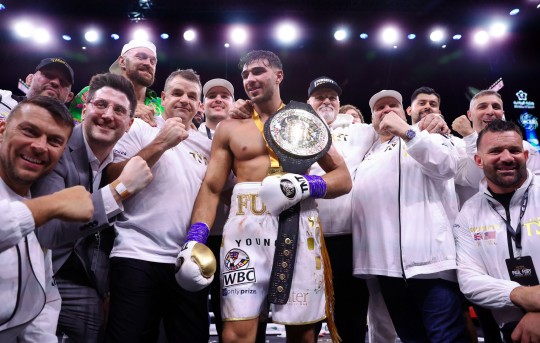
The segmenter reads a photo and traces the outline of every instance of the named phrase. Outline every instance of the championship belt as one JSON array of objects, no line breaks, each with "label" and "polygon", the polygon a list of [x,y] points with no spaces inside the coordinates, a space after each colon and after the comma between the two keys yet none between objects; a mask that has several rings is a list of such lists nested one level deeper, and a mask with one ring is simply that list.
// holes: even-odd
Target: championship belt
[{"label": "championship belt", "polygon": [[[326,124],[317,114],[309,104],[292,101],[274,114],[264,123],[264,136],[269,146],[275,153],[280,163],[283,172],[305,175],[312,164],[318,161],[329,149],[331,145],[331,134]],[[279,222],[275,253],[270,279],[268,296],[270,303],[283,305],[287,303],[291,287],[295,261],[300,212],[300,202],[284,211],[279,216]]]}]

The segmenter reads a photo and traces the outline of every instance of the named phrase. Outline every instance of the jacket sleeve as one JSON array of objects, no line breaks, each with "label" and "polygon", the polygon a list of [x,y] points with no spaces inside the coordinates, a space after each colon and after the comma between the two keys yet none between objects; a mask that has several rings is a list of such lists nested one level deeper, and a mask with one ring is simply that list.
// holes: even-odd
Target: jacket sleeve
[{"label": "jacket sleeve", "polygon": [[444,181],[451,179],[456,175],[458,157],[456,149],[452,145],[450,141],[443,136],[438,134],[431,134],[426,131],[422,131],[417,133],[415,138],[406,143],[407,150],[406,153],[410,155],[414,160],[420,164],[423,174],[432,179]]},{"label": "jacket sleeve", "polygon": [[53,275],[50,250],[45,255],[45,284],[46,302],[44,307],[40,314],[19,334],[17,341],[31,343],[57,343],[56,331],[61,305],[61,298],[56,283],[54,282]]},{"label": "jacket sleeve", "polygon": [[20,240],[35,229],[34,220],[32,214],[28,208],[24,203],[17,201],[10,201],[6,199],[0,201],[0,253],[18,244]]},{"label": "jacket sleeve", "polygon": [[[37,229],[36,234],[41,245],[49,249],[55,249],[67,243],[76,241],[80,238],[88,236],[110,225],[109,219],[106,212],[103,200],[102,189],[92,192],[92,200],[94,208],[94,213],[92,218],[88,223],[76,222],[69,222],[56,219],[51,220]],[[70,174],[79,172],[71,165],[63,157],[55,169],[47,175],[36,182],[32,188],[32,193],[33,197],[51,194],[69,187],[77,185],[75,183],[67,180],[73,179]]]},{"label": "jacket sleeve", "polygon": [[455,179],[455,183],[462,186],[478,189],[480,182],[484,175],[482,169],[475,164],[474,157],[477,151],[476,142],[478,135],[475,131],[473,134],[465,137],[461,140],[456,140],[456,145],[459,153],[458,170]]},{"label": "jacket sleeve", "polygon": [[[476,304],[491,309],[496,309],[509,306],[516,307],[510,300],[510,293],[514,288],[520,285],[515,282],[496,278],[489,275],[484,261],[480,255],[480,250],[474,245],[476,244],[468,228],[466,216],[466,209],[470,211],[473,209],[469,207],[459,213],[453,228],[456,245],[457,263],[457,272],[458,280],[461,291],[467,299]],[[490,261],[490,263],[498,263],[498,261]]]}]

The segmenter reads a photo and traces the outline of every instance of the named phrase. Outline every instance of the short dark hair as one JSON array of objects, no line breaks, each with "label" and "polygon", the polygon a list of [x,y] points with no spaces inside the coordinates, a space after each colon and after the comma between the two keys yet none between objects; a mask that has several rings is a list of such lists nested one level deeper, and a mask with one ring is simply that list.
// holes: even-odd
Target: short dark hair
[{"label": "short dark hair", "polygon": [[250,64],[255,61],[262,60],[267,60],[270,66],[278,69],[283,70],[283,66],[281,61],[279,57],[274,53],[270,51],[264,50],[253,50],[248,53],[240,59],[238,66],[240,70],[243,70],[244,66]]},{"label": "short dark hair", "polygon": [[97,74],[92,77],[90,81],[89,89],[87,98],[85,103],[89,103],[94,97],[96,91],[104,87],[109,87],[125,94],[130,104],[129,108],[130,112],[130,117],[134,116],[137,103],[137,99],[132,83],[126,78],[120,75],[115,74],[111,73],[105,73],[101,74]]},{"label": "short dark hair", "polygon": [[414,91],[412,94],[411,99],[411,105],[418,96],[419,94],[423,94],[434,95],[438,98],[439,104],[439,106],[441,102],[441,98],[440,96],[433,88],[425,86],[422,86]]},{"label": "short dark hair", "polygon": [[515,123],[499,119],[496,119],[488,123],[478,134],[477,143],[477,149],[479,149],[482,138],[486,132],[502,132],[515,131],[523,140],[523,136],[519,127]]},{"label": "short dark hair", "polygon": [[[487,89],[485,90],[481,90],[472,97],[470,101],[470,106],[472,105],[473,101],[474,101],[481,97],[486,96],[493,95],[497,97],[502,100],[501,94],[496,91],[491,89]],[[471,107],[468,108],[471,109]]]},{"label": "short dark hair", "polygon": [[174,71],[167,77],[167,78],[165,82],[164,89],[165,93],[168,90],[169,86],[173,79],[177,78],[175,77],[180,77],[184,79],[198,84],[200,97],[199,95],[199,100],[201,100],[202,92],[202,85],[200,80],[200,76],[197,73],[197,72],[192,69],[178,69]]},{"label": "short dark hair", "polygon": [[11,110],[10,115],[8,115],[6,119],[6,123],[8,123],[15,117],[19,114],[21,108],[27,105],[34,105],[42,108],[46,110],[55,118],[64,124],[71,129],[74,127],[74,121],[72,116],[67,107],[57,99],[52,97],[39,95],[34,97],[25,99],[20,102]]}]

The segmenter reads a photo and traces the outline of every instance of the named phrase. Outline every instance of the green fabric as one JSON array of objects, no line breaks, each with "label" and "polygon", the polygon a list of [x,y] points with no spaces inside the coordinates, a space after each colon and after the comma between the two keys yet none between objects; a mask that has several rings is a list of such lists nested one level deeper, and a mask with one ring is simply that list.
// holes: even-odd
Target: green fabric
[{"label": "green fabric", "polygon": [[[75,122],[80,123],[82,120],[82,112],[83,106],[86,102],[87,94],[90,86],[86,86],[75,96],[70,105],[69,109],[72,115]],[[148,88],[147,88],[146,92],[145,105],[152,105],[155,111],[155,116],[160,116],[163,112],[163,108],[161,102],[161,98],[157,96],[156,92]]]}]

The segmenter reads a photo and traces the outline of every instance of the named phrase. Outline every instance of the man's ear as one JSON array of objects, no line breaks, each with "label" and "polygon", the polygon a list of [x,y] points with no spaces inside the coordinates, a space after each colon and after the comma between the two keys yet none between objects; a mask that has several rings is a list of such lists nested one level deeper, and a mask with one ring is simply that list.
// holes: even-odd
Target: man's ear
[{"label": "man's ear", "polygon": [[408,116],[411,116],[411,112],[412,110],[411,106],[409,106],[406,108],[406,112]]},{"label": "man's ear", "polygon": [[478,153],[474,155],[474,160],[478,167],[482,169],[483,169],[483,164],[481,156]]},{"label": "man's ear", "polygon": [[74,97],[74,93],[73,92],[69,92],[69,93],[66,98],[64,102],[66,103],[70,102],[73,98]]},{"label": "man's ear", "polygon": [[29,86],[30,86],[34,77],[34,74],[28,74],[28,75],[25,80],[25,83]]},{"label": "man's ear", "polygon": [[276,79],[276,83],[279,84],[283,81],[284,74],[283,70],[277,70],[276,73],[277,78]]},{"label": "man's ear", "polygon": [[121,70],[125,70],[126,66],[126,60],[124,56],[119,56],[118,59],[119,65]]},{"label": "man's ear", "polygon": [[4,134],[6,129],[6,122],[4,121],[0,121],[0,143],[2,143],[4,138]]}]

